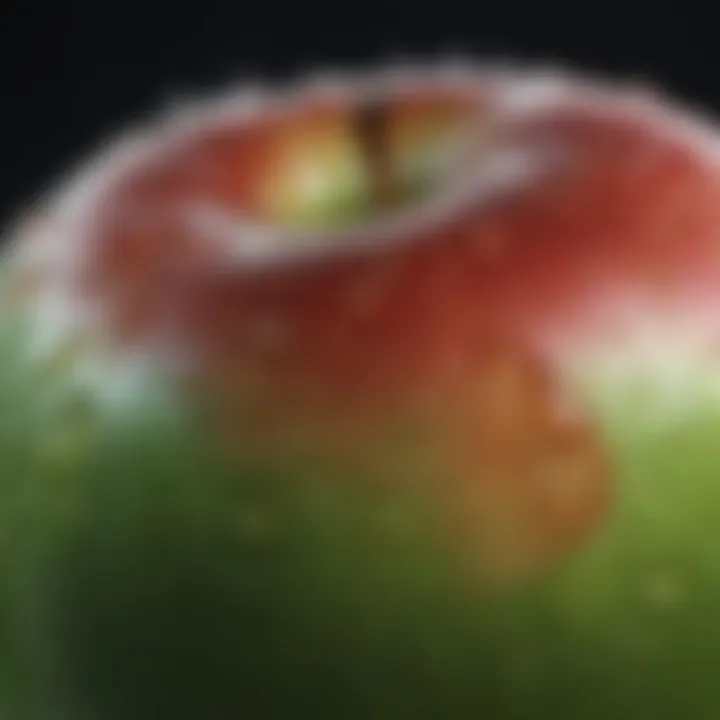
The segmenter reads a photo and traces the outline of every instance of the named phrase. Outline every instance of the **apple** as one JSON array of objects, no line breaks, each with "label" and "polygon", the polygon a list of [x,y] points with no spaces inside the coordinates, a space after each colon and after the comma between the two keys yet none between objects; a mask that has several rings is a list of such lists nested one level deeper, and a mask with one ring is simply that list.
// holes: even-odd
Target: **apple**
[{"label": "apple", "polygon": [[720,142],[712,123],[649,90],[556,70],[441,65],[316,79],[258,94],[235,90],[172,111],[115,140],[12,228],[3,259],[0,419],[0,670],[7,714],[19,718],[286,718],[298,713],[331,718],[713,718],[720,698],[713,675],[720,653],[715,607],[720,594],[720,445]]}]

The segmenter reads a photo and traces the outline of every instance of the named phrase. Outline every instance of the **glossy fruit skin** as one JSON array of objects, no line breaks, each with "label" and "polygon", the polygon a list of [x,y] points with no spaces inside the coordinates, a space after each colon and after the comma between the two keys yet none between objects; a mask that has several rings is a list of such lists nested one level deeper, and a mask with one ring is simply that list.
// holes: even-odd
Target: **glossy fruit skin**
[{"label": "glossy fruit skin", "polygon": [[[98,214],[81,280],[112,299],[106,317],[117,355],[135,343],[146,348],[158,335],[196,350],[193,381],[179,384],[151,371],[121,411],[90,393],[78,400],[71,374],[24,362],[22,336],[36,322],[10,305],[19,327],[4,334],[3,411],[3,555],[11,569],[3,598],[8,672],[16,691],[14,717],[116,718],[287,717],[298,713],[331,718],[549,718],[712,717],[717,706],[714,676],[720,641],[713,619],[720,578],[713,556],[717,407],[708,392],[665,427],[649,426],[623,381],[597,379],[593,364],[566,348],[587,338],[633,359],[638,319],[627,311],[605,336],[594,311],[621,291],[633,292],[652,308],[665,301],[687,326],[694,315],[709,316],[716,276],[717,172],[687,144],[655,131],[647,122],[576,109],[546,113],[515,128],[509,143],[562,145],[570,153],[541,182],[462,209],[359,253],[321,253],[314,260],[218,273],[228,257],[169,216],[129,225],[123,203],[137,198],[158,209],[182,193],[182,176],[165,167],[133,180]],[[484,534],[505,501],[513,539],[530,527],[529,542],[519,543],[523,581],[495,587],[493,570],[505,570],[506,545]],[[545,459],[563,460],[579,448],[578,492],[564,506],[554,484],[533,480]],[[688,388],[708,382],[715,370],[712,354],[684,376]],[[554,412],[561,385],[578,407],[571,421]],[[651,401],[669,394],[668,379],[650,377]],[[238,188],[218,174],[211,195],[225,198]],[[266,332],[277,319],[289,334]],[[105,382],[121,371],[110,365]]]}]

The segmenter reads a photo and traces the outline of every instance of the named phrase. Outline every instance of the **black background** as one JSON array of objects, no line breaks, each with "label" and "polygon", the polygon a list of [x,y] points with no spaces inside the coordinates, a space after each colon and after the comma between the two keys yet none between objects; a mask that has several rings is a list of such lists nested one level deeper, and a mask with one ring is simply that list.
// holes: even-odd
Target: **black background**
[{"label": "black background", "polygon": [[401,56],[427,59],[455,52],[494,57],[516,57],[523,60],[543,59],[606,73],[651,80],[691,103],[704,105],[720,115],[720,37],[715,30],[711,2],[704,11],[676,1],[666,9],[656,3],[626,3],[612,10],[607,4],[574,3],[570,8],[535,2],[482,3],[468,0],[463,7],[446,1],[372,4],[346,0],[332,2],[265,0],[195,0],[184,3],[159,1],[63,2],[57,0],[0,0],[0,222],[6,222],[17,207],[28,202],[69,165],[129,120],[159,107],[172,98],[243,78],[282,78],[319,65],[362,66]]}]

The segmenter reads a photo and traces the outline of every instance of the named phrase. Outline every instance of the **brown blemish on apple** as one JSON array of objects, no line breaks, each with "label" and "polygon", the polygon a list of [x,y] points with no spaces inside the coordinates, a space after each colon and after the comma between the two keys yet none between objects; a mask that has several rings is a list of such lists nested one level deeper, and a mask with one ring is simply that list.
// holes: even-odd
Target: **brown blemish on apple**
[{"label": "brown blemish on apple", "polygon": [[557,413],[557,388],[548,374],[526,354],[520,354],[515,350],[496,351],[476,369],[481,381],[475,391],[460,397],[450,411],[455,419],[448,422],[447,453],[455,469],[447,474],[445,486],[442,490],[451,534],[459,544],[459,556],[465,558],[485,582],[531,576],[570,553],[597,529],[608,509],[611,479],[607,457],[596,427],[576,413],[569,415]]}]

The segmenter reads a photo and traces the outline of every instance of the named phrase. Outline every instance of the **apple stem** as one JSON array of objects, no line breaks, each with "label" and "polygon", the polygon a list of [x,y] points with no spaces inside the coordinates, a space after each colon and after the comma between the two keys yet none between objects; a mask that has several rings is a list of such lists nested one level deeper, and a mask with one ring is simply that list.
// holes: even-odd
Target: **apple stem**
[{"label": "apple stem", "polygon": [[400,199],[400,193],[393,166],[393,156],[390,140],[390,115],[387,103],[380,101],[363,104],[356,112],[354,120],[356,131],[369,172],[370,191],[374,204],[382,208],[389,208],[397,205]]}]

